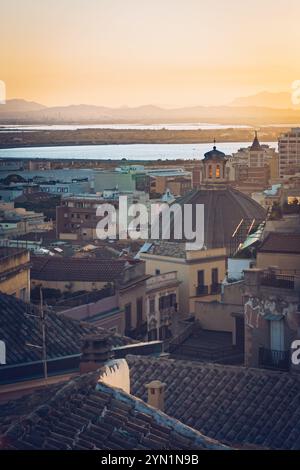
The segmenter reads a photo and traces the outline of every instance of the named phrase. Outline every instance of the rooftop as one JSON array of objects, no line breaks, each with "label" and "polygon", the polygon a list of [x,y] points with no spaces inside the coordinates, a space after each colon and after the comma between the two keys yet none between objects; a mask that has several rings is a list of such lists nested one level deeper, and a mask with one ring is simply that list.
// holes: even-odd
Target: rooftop
[{"label": "rooftop", "polygon": [[182,205],[187,204],[191,204],[193,209],[192,221],[194,231],[196,228],[196,208],[198,203],[204,205],[204,241],[206,248],[229,247],[232,241],[233,235],[240,223],[244,225],[245,229],[249,229],[254,220],[254,225],[262,222],[266,217],[266,211],[254,200],[245,194],[230,187],[215,189],[205,189],[195,190],[190,192],[179,200],[177,202]]},{"label": "rooftop", "polygon": [[[42,339],[41,322],[38,313],[33,311],[31,306],[28,305],[12,296],[0,293],[0,339],[6,342],[6,359],[7,365],[22,364],[41,360],[41,349],[30,347],[27,344],[42,345]],[[106,330],[81,322],[66,318],[49,311],[46,315],[47,355],[48,359],[80,354],[81,339],[88,334],[95,333],[99,334],[103,333],[107,333]],[[133,341],[129,339],[111,332],[110,342],[112,346],[121,346]]]},{"label": "rooftop", "polygon": [[4,247],[0,247],[0,260],[2,260],[6,258],[10,258],[10,257],[23,254],[27,252],[27,250],[22,249],[18,248]]},{"label": "rooftop", "polygon": [[33,256],[31,258],[32,265],[31,272],[31,278],[35,280],[60,281],[65,281],[72,282],[76,281],[97,282],[112,282],[119,278],[126,265],[126,260],[107,258],[108,259],[78,258],[64,258],[56,256]]},{"label": "rooftop", "polygon": [[300,233],[287,233],[273,232],[269,232],[260,247],[258,252],[267,253],[265,252],[276,253],[281,253],[300,254]]},{"label": "rooftop", "polygon": [[131,378],[131,389],[133,394],[145,400],[147,395],[144,385],[152,380],[159,380],[167,384],[165,392],[165,412],[174,418],[212,438],[232,446],[244,446],[253,445],[264,448],[285,449],[300,449],[300,375],[282,372],[277,372],[233,366],[229,366],[153,357],[127,356]]},{"label": "rooftop", "polygon": [[[161,412],[149,406],[140,400],[122,391],[98,382],[102,370],[80,376],[68,382],[58,389],[52,388],[52,394],[46,389],[45,394],[34,400],[32,396],[25,398],[23,405],[19,403],[7,405],[2,414],[3,432],[1,443],[1,448],[8,449],[96,450],[101,449],[111,450],[164,449],[194,450],[207,449],[223,450],[227,448],[219,443],[203,436],[200,432],[190,428]],[[17,418],[16,422],[7,428],[8,415],[10,411]]]}]

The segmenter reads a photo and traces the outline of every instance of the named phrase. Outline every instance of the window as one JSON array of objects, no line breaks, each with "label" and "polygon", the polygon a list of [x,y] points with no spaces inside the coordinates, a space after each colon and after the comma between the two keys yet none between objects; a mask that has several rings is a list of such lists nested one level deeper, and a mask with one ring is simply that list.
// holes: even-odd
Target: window
[{"label": "window", "polygon": [[208,170],[208,174],[209,178],[212,178],[213,174],[212,170],[212,166],[210,165],[209,164]]},{"label": "window", "polygon": [[132,325],[131,322],[131,303],[125,305],[125,331],[126,331],[130,330]]},{"label": "window", "polygon": [[174,294],[170,294],[170,305],[173,307],[175,307],[177,302],[176,301],[176,293],[172,293]]},{"label": "window", "polygon": [[141,297],[142,298],[138,298],[136,302],[137,318],[137,328],[141,327],[141,326],[143,322],[143,298]]},{"label": "window", "polygon": [[155,275],[160,275],[160,269],[156,269],[155,271]]},{"label": "window", "polygon": [[163,296],[159,298],[159,309],[162,310],[170,307],[170,297],[168,294],[167,296]]},{"label": "window", "polygon": [[204,270],[199,270],[197,273],[198,286],[203,286],[204,284]]},{"label": "window", "polygon": [[219,281],[218,276],[218,268],[213,268],[211,273],[212,279],[212,284],[214,285],[218,284]]},{"label": "window", "polygon": [[149,302],[149,310],[150,314],[154,313],[155,311],[155,299],[150,299]]},{"label": "window", "polygon": [[216,168],[216,178],[220,178],[220,165],[217,165]]}]

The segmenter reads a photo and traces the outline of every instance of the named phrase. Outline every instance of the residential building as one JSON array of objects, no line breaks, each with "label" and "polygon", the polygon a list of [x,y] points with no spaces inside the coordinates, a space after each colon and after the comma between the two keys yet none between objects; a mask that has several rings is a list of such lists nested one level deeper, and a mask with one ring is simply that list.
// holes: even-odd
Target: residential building
[{"label": "residential building", "polygon": [[255,166],[250,167],[246,166],[239,165],[236,169],[236,180],[232,183],[233,187],[246,194],[250,195],[254,192],[265,190],[269,186],[270,176],[270,169],[269,165],[255,167]]},{"label": "residential building", "polygon": [[74,195],[78,194],[87,193],[91,190],[91,185],[89,180],[87,178],[83,179],[71,179],[73,180],[68,182],[60,181],[55,181],[41,182],[39,183],[40,191],[49,193],[54,194],[67,194]]},{"label": "residential building", "polygon": [[295,372],[300,372],[300,367],[291,362],[292,351],[292,341],[299,340],[300,330],[300,234],[274,233],[269,233],[262,244],[258,251],[256,268],[245,270],[245,305],[244,309],[245,321],[245,362],[247,366],[284,370],[291,370]]},{"label": "residential building", "polygon": [[56,208],[56,225],[57,237],[61,239],[88,240],[93,240],[98,239],[96,229],[98,223],[103,216],[97,216],[97,208],[103,204],[110,204],[114,206],[116,211],[116,232],[118,227],[118,218],[119,196],[127,196],[128,208],[131,204],[142,203],[148,207],[150,203],[148,194],[142,191],[126,192],[121,192],[116,188],[111,189],[106,189],[100,194],[80,194],[72,196],[67,196],[62,198],[61,205]]},{"label": "residential building", "polygon": [[140,259],[146,261],[146,273],[152,275],[159,275],[168,273],[173,271],[177,271],[177,278],[180,283],[179,288],[179,293],[178,310],[182,319],[190,313],[194,311],[194,302],[200,298],[205,301],[210,301],[220,299],[221,287],[221,283],[225,276],[226,270],[226,252],[225,248],[221,248],[202,250],[194,250],[186,251],[184,243],[170,242],[165,241],[151,244],[140,252]]},{"label": "residential building", "polygon": [[0,292],[13,296],[27,302],[30,298],[30,256],[28,250],[24,249],[5,247],[0,247]]},{"label": "residential building", "polygon": [[192,181],[190,172],[186,172],[180,169],[174,170],[154,170],[149,172],[150,178],[150,194],[157,194],[161,195],[165,193],[168,188],[175,196],[183,196],[192,189]]},{"label": "residential building", "polygon": [[[118,296],[117,299],[111,299],[111,309],[115,302],[117,310],[112,311],[114,323],[110,328],[114,328],[121,333],[126,333],[126,336],[132,336],[136,337],[145,335],[147,331],[146,324],[145,299],[146,291],[146,281],[149,276],[145,274],[145,264],[137,260],[129,262],[123,259],[112,259],[70,258],[54,256],[33,256],[31,276],[33,288],[41,286],[61,294],[91,293],[95,293],[111,285]],[[100,314],[104,312],[101,304],[97,304],[93,308],[94,321],[99,313],[98,320],[102,320]],[[83,308],[80,317],[72,317],[83,319],[86,313],[87,320],[92,310]],[[122,311],[122,319],[119,318],[119,310]]]},{"label": "residential building", "polygon": [[76,239],[81,239],[92,240],[97,238],[96,231],[97,224],[101,218],[96,213],[99,205],[109,202],[117,209],[118,207],[118,200],[114,197],[111,199],[104,199],[102,195],[92,194],[84,194],[80,195],[64,197],[61,202],[61,205],[56,208],[56,225],[57,237],[63,239],[67,239],[71,238]]},{"label": "residential building", "polygon": [[13,203],[2,203],[0,206],[0,236],[3,238],[7,238],[18,235],[22,235],[26,233],[36,231],[36,232],[43,231],[51,230],[53,227],[52,221],[45,221],[45,217],[43,213],[37,213],[33,211],[28,211],[23,208],[15,208]]},{"label": "residential building", "polygon": [[291,131],[281,135],[278,140],[279,156],[279,174],[280,178],[284,178],[288,175],[292,175],[300,171],[300,128],[292,128]]},{"label": "residential building", "polygon": [[254,141],[253,139],[252,145],[247,148],[240,148],[237,152],[233,153],[230,162],[234,162],[238,165],[245,165],[250,168],[259,167],[263,167],[270,164],[270,162],[276,154],[276,149],[268,146],[269,145],[260,144],[259,139],[258,141],[257,131],[255,131]]},{"label": "residential building", "polygon": [[274,267],[278,269],[283,273],[291,275],[300,270],[300,233],[292,233],[268,232],[263,242],[257,251],[257,259],[256,264],[259,269],[267,269],[270,267]]},{"label": "residential building", "polygon": [[155,275],[146,280],[146,308],[147,322],[148,340],[163,340],[172,336],[172,327],[176,321],[176,315],[179,299],[179,288],[180,282],[177,278],[177,271]]}]

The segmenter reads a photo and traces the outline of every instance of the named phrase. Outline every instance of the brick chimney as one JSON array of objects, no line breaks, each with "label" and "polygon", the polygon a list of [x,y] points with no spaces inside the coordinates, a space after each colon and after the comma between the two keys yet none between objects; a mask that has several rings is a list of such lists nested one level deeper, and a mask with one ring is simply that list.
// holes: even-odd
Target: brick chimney
[{"label": "brick chimney", "polygon": [[103,366],[113,357],[113,353],[111,345],[109,343],[109,338],[112,336],[108,333],[104,333],[102,334],[88,335],[83,338],[82,345],[82,352],[80,364],[80,372],[81,374],[97,370]]},{"label": "brick chimney", "polygon": [[147,384],[145,384],[145,386],[148,391],[148,404],[153,407],[159,410],[164,411],[164,397],[166,384],[158,380],[155,380]]}]

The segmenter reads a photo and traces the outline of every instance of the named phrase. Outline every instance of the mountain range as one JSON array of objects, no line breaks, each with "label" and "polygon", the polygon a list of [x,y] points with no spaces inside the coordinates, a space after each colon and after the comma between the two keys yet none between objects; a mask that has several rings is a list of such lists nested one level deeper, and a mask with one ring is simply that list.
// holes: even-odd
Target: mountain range
[{"label": "mountain range", "polygon": [[114,108],[92,105],[75,105],[52,107],[48,107],[41,104],[21,99],[13,99],[0,106],[0,124],[73,124],[99,124],[132,123],[148,124],[152,123],[192,122],[207,123],[260,125],[269,124],[295,124],[300,123],[300,106],[292,108],[290,93],[277,93],[263,92],[252,96],[239,98],[226,106],[197,106],[168,109],[151,105],[147,105],[136,107],[126,107]]}]

